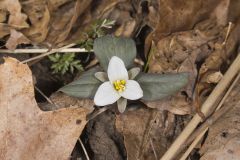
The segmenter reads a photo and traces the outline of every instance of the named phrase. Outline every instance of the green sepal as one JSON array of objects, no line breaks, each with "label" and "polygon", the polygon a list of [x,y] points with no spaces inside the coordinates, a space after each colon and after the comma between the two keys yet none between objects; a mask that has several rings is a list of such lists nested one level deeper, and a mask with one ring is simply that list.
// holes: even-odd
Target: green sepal
[{"label": "green sepal", "polygon": [[158,100],[171,95],[175,93],[185,86],[188,82],[188,77],[189,77],[188,73],[167,74],[153,74],[141,73],[136,77],[136,81],[138,81],[143,91],[143,95],[142,99],[147,101],[151,101]]},{"label": "green sepal", "polygon": [[134,68],[133,68],[128,71],[129,79],[132,80],[133,79],[140,73],[141,69],[137,67],[136,67]]},{"label": "green sepal", "polygon": [[118,109],[120,113],[123,113],[125,110],[127,106],[127,99],[126,99],[122,97],[117,101],[117,103]]},{"label": "green sepal", "polygon": [[107,70],[110,59],[114,56],[116,56],[122,59],[125,64],[125,65],[128,69],[133,63],[136,56],[136,48],[135,43],[132,39],[120,37],[116,37],[111,35],[107,35],[96,39],[94,42],[94,46],[93,48],[98,60],[99,60],[100,64],[106,72]]},{"label": "green sepal", "polygon": [[106,72],[97,72],[93,75],[95,75],[95,79],[96,78],[102,82],[104,82],[108,81],[108,76]]},{"label": "green sepal", "polygon": [[62,92],[70,96],[81,98],[93,98],[98,88],[101,84],[102,82],[95,78],[94,74],[99,70],[95,68],[90,70],[89,70],[85,72],[76,80],[63,87],[58,90]]}]

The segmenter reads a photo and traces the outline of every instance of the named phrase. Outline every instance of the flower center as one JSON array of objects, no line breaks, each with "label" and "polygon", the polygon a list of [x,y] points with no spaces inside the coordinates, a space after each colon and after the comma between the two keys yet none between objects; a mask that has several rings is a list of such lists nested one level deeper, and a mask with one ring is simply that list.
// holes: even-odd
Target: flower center
[{"label": "flower center", "polygon": [[121,92],[123,92],[124,91],[126,87],[125,88],[126,82],[126,80],[117,80],[113,82],[113,85],[116,91]]}]

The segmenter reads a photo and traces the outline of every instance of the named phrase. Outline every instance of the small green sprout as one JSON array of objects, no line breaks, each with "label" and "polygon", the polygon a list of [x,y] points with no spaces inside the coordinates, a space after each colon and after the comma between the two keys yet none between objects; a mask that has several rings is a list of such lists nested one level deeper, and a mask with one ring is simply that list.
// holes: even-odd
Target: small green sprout
[{"label": "small green sprout", "polygon": [[[75,59],[75,54],[73,53],[65,53],[61,54],[57,53],[53,55],[48,56],[50,57],[49,58],[53,63],[51,67],[53,69],[53,73],[60,73],[63,75],[69,70],[70,70],[72,74],[74,71],[74,69],[81,70],[82,72],[83,68],[80,62],[80,61]],[[91,30],[89,32],[85,33],[86,37],[87,38],[83,41],[79,42],[80,48],[83,48],[89,51],[93,50],[93,44],[95,39],[103,36],[106,34],[104,30],[105,29],[107,29],[112,28],[112,27],[115,23],[115,21],[111,20],[103,19],[105,20],[98,20],[94,22],[91,26]]]},{"label": "small green sprout", "polygon": [[91,30],[89,32],[85,33],[86,37],[87,37],[86,40],[83,41],[79,43],[81,47],[81,48],[85,48],[87,51],[91,51],[93,48],[93,43],[95,39],[103,36],[107,34],[105,33],[104,29],[108,29],[112,28],[112,27],[115,23],[115,21],[113,20],[103,19],[105,20],[98,20],[94,22],[93,23],[91,26]]},{"label": "small green sprout", "polygon": [[49,58],[53,63],[51,67],[52,70],[53,68],[53,73],[61,73],[63,75],[68,71],[70,70],[71,73],[73,73],[75,69],[80,70],[78,71],[83,71],[83,66],[82,68],[81,62],[80,60],[76,60],[75,57],[75,53],[65,53],[61,54],[57,53],[55,54],[47,56],[49,57]]}]

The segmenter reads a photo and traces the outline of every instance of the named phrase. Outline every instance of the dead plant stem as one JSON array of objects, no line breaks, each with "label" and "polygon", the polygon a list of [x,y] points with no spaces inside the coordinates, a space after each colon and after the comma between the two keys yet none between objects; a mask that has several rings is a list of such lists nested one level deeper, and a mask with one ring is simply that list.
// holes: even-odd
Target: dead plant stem
[{"label": "dead plant stem", "polygon": [[[221,80],[203,104],[202,106],[202,110],[201,110],[207,117],[208,115],[210,110],[212,110],[216,101],[220,98],[222,94],[230,84],[231,83],[233,78],[239,73],[240,65],[240,54],[238,54],[238,55],[225,74]],[[170,160],[174,158],[178,152],[180,148],[181,148],[188,138],[190,136],[202,119],[201,118],[198,114],[196,114],[181,133],[170,147],[166,153],[165,153],[161,159],[162,160]]]},{"label": "dead plant stem", "polygon": [[[216,109],[216,112],[207,120],[198,128],[188,140],[186,144],[187,146],[191,141],[192,143],[182,156],[180,160],[185,160],[191,152],[196,145],[198,144],[209,128],[209,127],[223,115],[229,111],[234,106],[226,107],[221,108],[226,99],[232,90],[235,85],[238,81],[240,77],[240,74],[238,74],[234,81],[231,85],[226,93],[218,105]],[[193,140],[194,138],[194,142]]]},{"label": "dead plant stem", "polygon": [[87,152],[85,147],[84,144],[83,144],[81,139],[80,138],[78,139],[80,143],[85,155],[87,160],[91,160],[90,159]]},{"label": "dead plant stem", "polygon": [[37,91],[44,97],[47,101],[48,102],[51,104],[55,104],[41,91],[38,87],[34,86],[34,87],[36,90]]},{"label": "dead plant stem", "polygon": [[154,154],[155,160],[158,160],[157,154],[152,140],[150,137],[150,144]]},{"label": "dead plant stem", "polygon": [[[18,54],[35,54],[48,52],[48,49],[38,48],[28,48],[30,49],[24,48],[26,49],[17,49],[13,50],[5,49],[0,49],[0,53]],[[64,53],[70,53],[75,52],[73,53],[84,52],[90,52],[88,51],[83,48],[67,48],[60,50],[56,49],[52,49],[52,51],[59,50],[55,52]]]},{"label": "dead plant stem", "polygon": [[76,45],[77,44],[72,43],[72,44],[67,45],[63,47],[53,50],[50,51],[39,55],[28,59],[21,62],[24,63],[25,63],[38,59],[49,55],[60,51],[67,48],[70,48]]}]

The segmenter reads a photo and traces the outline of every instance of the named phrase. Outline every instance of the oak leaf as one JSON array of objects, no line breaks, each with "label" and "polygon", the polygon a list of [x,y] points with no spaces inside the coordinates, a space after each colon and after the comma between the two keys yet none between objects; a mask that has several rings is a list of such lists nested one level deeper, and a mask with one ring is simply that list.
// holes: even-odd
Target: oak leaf
[{"label": "oak leaf", "polygon": [[0,114],[1,118],[0,125],[0,159],[3,160],[11,159],[38,160],[48,159],[55,160],[64,160],[68,159],[73,149],[78,138],[87,122],[85,117],[91,110],[81,107],[73,106],[52,111],[44,111],[40,110],[34,98],[34,91],[31,72],[27,65],[23,64],[12,58],[6,58],[4,64],[0,65]]}]

